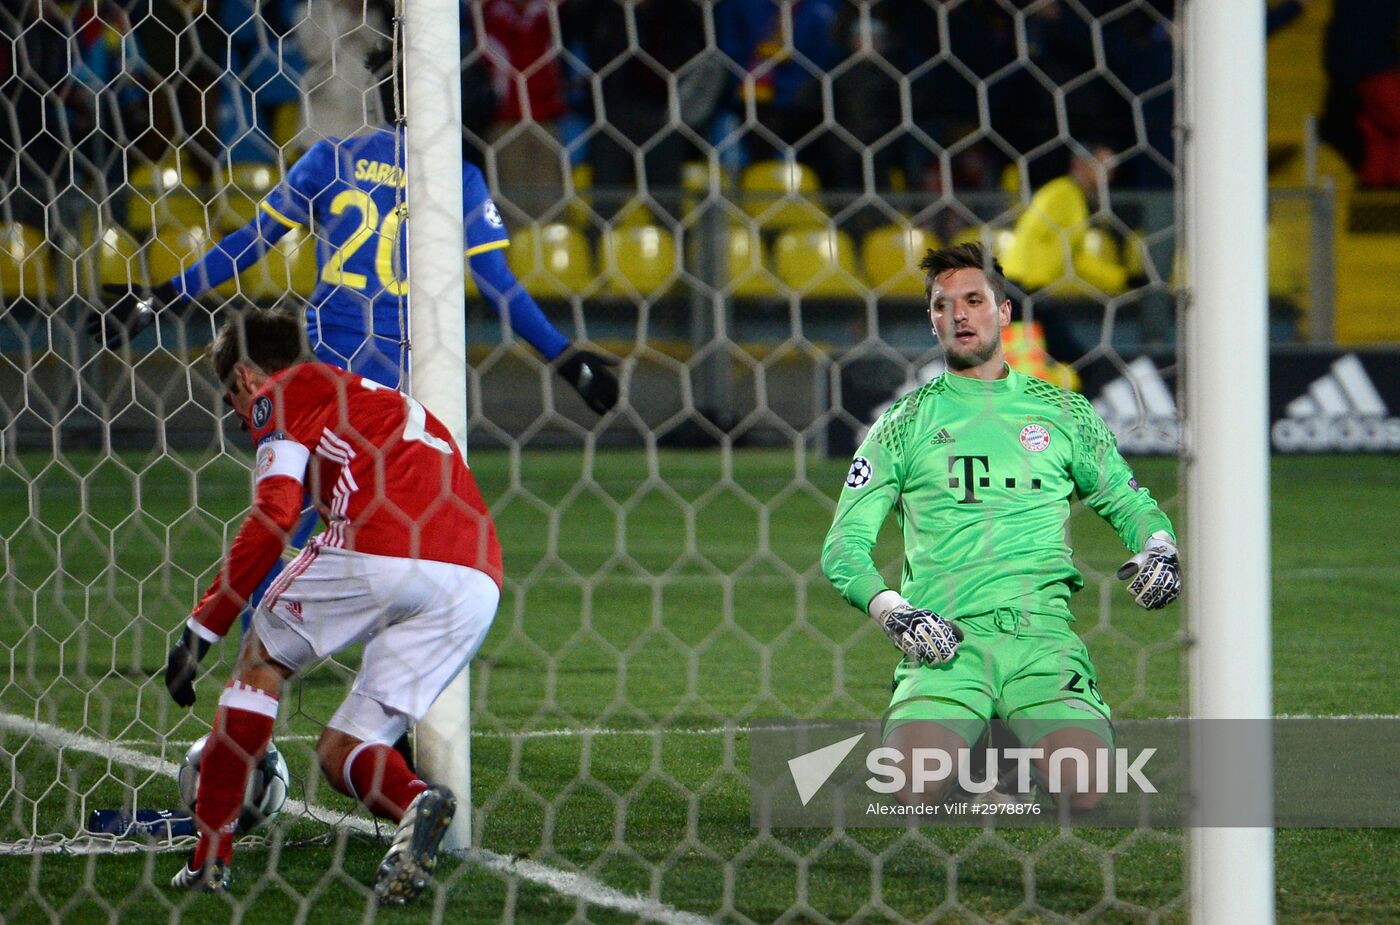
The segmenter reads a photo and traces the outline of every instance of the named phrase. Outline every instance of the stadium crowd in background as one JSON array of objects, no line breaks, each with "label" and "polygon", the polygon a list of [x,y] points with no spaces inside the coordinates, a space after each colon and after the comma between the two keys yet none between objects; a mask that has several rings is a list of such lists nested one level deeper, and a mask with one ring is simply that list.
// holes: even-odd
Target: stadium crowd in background
[{"label": "stadium crowd in background", "polygon": [[1400,187],[1400,4],[1387,0],[1335,0],[1325,39],[1325,69],[1328,80],[1326,103],[1320,126],[1322,136],[1347,158],[1362,185],[1377,188]]},{"label": "stadium crowd in background", "polygon": [[[668,225],[685,219],[682,167],[688,160],[719,164],[721,189],[748,164],[770,158],[800,161],[819,181],[821,202],[857,246],[897,208],[910,215],[951,197],[983,196],[975,209],[941,206],[920,219],[942,240],[953,240],[990,220],[1007,221],[1025,195],[1061,176],[1088,139],[1101,139],[1115,151],[1114,180],[1132,188],[1168,187],[1172,149],[1172,4],[1158,0],[1099,18],[1098,6],[1053,0],[1018,11],[994,0],[970,0],[947,8],[924,0],[809,0],[788,6],[767,0],[720,0],[716,3],[597,0],[462,0],[464,158],[480,167],[506,224],[519,228],[537,220],[574,221],[591,242],[600,231],[570,199],[569,170],[592,168],[587,202],[605,222],[636,213]],[[136,177],[158,165],[178,164],[178,184],[202,189],[200,203],[224,194],[239,164],[266,164],[272,177],[285,172],[320,141],[382,123],[385,113],[371,92],[373,60],[393,43],[395,0],[100,0],[22,0],[1,10],[0,101],[0,161],[0,218],[27,223],[70,254],[84,249],[83,228],[121,224],[165,191],[140,189]],[[244,268],[260,253],[235,233],[205,258]],[[1070,361],[1082,357],[1072,331],[1043,311],[1053,355]],[[66,73],[67,48],[75,40],[84,66],[78,79]],[[207,287],[184,285],[178,295],[158,288],[165,300],[192,298]],[[223,230],[206,210],[205,241]],[[482,291],[506,296],[512,289],[493,283]],[[152,237],[161,231],[159,217],[144,222]],[[559,354],[551,343],[540,350],[547,361]]]},{"label": "stadium crowd in background", "polygon": [[[608,0],[492,0],[462,6],[463,56],[489,78],[492,111],[483,132],[468,139],[496,188],[515,188],[522,212],[535,215],[562,186],[562,160],[593,163],[600,183],[630,183],[631,146],[646,143],[645,166],[651,186],[675,186],[679,161],[717,143],[728,167],[773,155],[811,162],[831,190],[864,188],[864,171],[855,170],[842,133],[849,128],[861,142],[881,132],[875,158],[874,187],[933,191],[995,189],[1005,166],[1028,152],[1033,186],[1063,172],[1067,151],[1052,144],[1057,138],[1132,132],[1131,96],[1162,83],[1170,73],[1169,4],[1159,1],[1095,25],[1074,5],[1052,1],[1028,11],[1018,33],[1016,14],[992,0],[971,0],[944,11],[922,0],[881,0],[861,5],[815,0],[793,6],[790,50],[778,6],[767,0],[723,0],[712,7],[716,48],[707,53],[700,5],[670,3],[663,19],[654,0],[633,4],[641,53],[616,64],[628,47],[621,6]],[[344,86],[356,86],[356,50],[388,25],[393,3],[332,0],[215,0],[197,4],[179,0],[20,0],[0,13],[0,99],[16,115],[0,129],[0,165],[14,210],[17,190],[67,185],[65,152],[107,146],[77,185],[119,184],[135,164],[121,162],[122,149],[135,142],[139,157],[158,162],[177,146],[207,178],[220,160],[290,161],[324,129],[341,128],[326,69]],[[1149,97],[1143,111],[1148,138],[1170,152],[1170,93],[1166,105]],[[1108,71],[1078,82],[1063,100],[1069,125],[1060,126],[1054,94],[1046,88],[1097,70],[1094,29],[1099,29]],[[1134,186],[1167,184],[1160,165],[1127,155],[1122,179]],[[911,77],[908,122],[894,93],[865,110],[856,103],[899,77]],[[88,81],[86,91],[65,71],[69,38],[76,38]],[[49,145],[53,157],[19,157],[23,138]],[[977,78],[988,78],[988,124],[982,124]],[[824,107],[823,75],[831,75],[836,119]],[[941,171],[938,148],[955,148],[951,178]],[[97,86],[104,92],[103,132],[95,132]],[[1120,152],[1137,140],[1126,136],[1107,139]],[[48,131],[37,131],[38,112],[46,112]],[[338,45],[331,64],[326,38]],[[602,74],[598,94],[589,80]],[[685,129],[670,121],[678,110]]]},{"label": "stadium crowd in background", "polygon": [[[996,189],[1006,165],[1027,154],[1032,187],[1062,173],[1069,152],[1057,139],[1101,137],[1124,155],[1118,179],[1131,188],[1168,187],[1171,176],[1160,160],[1135,154],[1133,99],[1139,100],[1147,145],[1170,156],[1172,115],[1171,71],[1171,3],[1159,0],[1095,23],[1098,4],[1043,3],[1020,14],[993,0],[970,0],[947,9],[923,0],[810,0],[792,7],[790,39],[771,0],[721,0],[713,6],[715,49],[706,53],[702,6],[691,3],[632,3],[641,55],[630,51],[622,6],[610,0],[493,0],[462,4],[462,48],[473,73],[471,154],[517,214],[536,218],[559,198],[565,161],[592,163],[599,186],[632,184],[632,146],[641,146],[649,187],[679,186],[679,163],[717,143],[728,167],[773,155],[812,163],[828,190],[864,189],[847,134],[872,149],[874,190]],[[207,180],[222,161],[291,159],[323,134],[345,133],[360,108],[341,91],[360,88],[364,51],[391,30],[392,0],[99,0],[15,0],[0,13],[0,169],[5,217],[37,225],[68,188],[91,192],[119,187],[139,160],[161,161],[176,147]],[[1381,0],[1336,0],[1325,46],[1329,93],[1322,134],[1352,161],[1367,186],[1400,183],[1395,5]],[[1267,28],[1276,32],[1298,17],[1303,0],[1272,6]],[[911,80],[907,115],[891,84],[903,76]],[[954,148],[951,176],[943,176],[938,149]],[[976,81],[987,80],[985,125]],[[821,78],[830,74],[832,97],[828,113]],[[1050,86],[1064,86],[1063,119]],[[672,122],[675,101],[684,127]]]}]

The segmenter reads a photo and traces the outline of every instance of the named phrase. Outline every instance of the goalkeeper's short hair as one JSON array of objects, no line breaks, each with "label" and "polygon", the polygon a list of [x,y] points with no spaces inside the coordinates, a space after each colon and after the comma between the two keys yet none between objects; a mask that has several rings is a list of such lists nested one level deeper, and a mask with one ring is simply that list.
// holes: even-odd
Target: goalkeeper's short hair
[{"label": "goalkeeper's short hair", "polygon": [[255,308],[249,308],[235,312],[219,329],[210,347],[210,356],[217,379],[225,387],[231,386],[234,366],[238,362],[248,363],[269,374],[315,358],[310,348],[300,319],[284,311]]},{"label": "goalkeeper's short hair", "polygon": [[998,305],[1007,298],[1007,285],[1003,269],[994,255],[984,250],[981,244],[973,242],[937,249],[929,249],[918,265],[926,272],[925,281],[926,299],[931,298],[933,283],[938,276],[959,269],[977,269],[984,272]]}]

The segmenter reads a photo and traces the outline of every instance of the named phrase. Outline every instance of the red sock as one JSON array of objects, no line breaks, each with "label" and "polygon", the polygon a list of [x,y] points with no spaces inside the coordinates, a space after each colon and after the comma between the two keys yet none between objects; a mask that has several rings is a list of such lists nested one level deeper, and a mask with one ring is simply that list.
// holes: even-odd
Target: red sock
[{"label": "red sock", "polygon": [[195,816],[200,835],[191,864],[192,869],[199,870],[211,854],[227,862],[232,861],[233,831],[241,810],[249,773],[265,752],[270,740],[278,705],[277,698],[266,692],[232,680],[221,696],[213,727],[205,746],[201,760]]},{"label": "red sock", "polygon": [[391,746],[375,743],[362,743],[348,754],[342,774],[344,780],[354,796],[375,816],[395,822],[400,820],[412,800],[427,788],[427,784],[416,776],[409,768],[402,755]]}]

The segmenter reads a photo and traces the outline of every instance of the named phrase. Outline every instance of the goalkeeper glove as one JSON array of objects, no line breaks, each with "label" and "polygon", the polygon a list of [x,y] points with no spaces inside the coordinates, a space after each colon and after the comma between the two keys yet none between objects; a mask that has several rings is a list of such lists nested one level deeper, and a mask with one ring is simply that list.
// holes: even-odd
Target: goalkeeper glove
[{"label": "goalkeeper glove", "polygon": [[1158,531],[1148,538],[1141,552],[1124,563],[1117,572],[1117,579],[1129,581],[1128,590],[1141,607],[1151,610],[1160,609],[1171,603],[1179,596],[1181,588],[1180,567],[1178,551],[1171,536],[1164,531]]},{"label": "goalkeeper glove", "polygon": [[210,647],[210,643],[193,632],[187,624],[179,641],[168,653],[165,671],[165,684],[173,700],[181,707],[189,707],[195,703],[196,697],[193,683],[200,661]]},{"label": "goalkeeper glove", "polygon": [[88,319],[86,328],[90,337],[98,343],[114,349],[120,346],[123,341],[129,342],[155,322],[158,312],[178,300],[178,291],[172,281],[154,285],[144,294],[140,294],[129,285],[103,285],[103,293],[110,304],[105,310],[93,312]]},{"label": "goalkeeper glove", "polygon": [[584,401],[595,413],[602,415],[613,409],[619,397],[619,385],[615,376],[607,367],[616,365],[617,361],[591,351],[569,349],[556,362],[556,367],[562,378],[575,388]]},{"label": "goalkeeper glove", "polygon": [[924,665],[937,665],[952,660],[963,637],[963,633],[955,624],[926,609],[917,609],[895,592],[887,589],[872,599],[869,608],[871,616],[896,646],[910,659]]}]

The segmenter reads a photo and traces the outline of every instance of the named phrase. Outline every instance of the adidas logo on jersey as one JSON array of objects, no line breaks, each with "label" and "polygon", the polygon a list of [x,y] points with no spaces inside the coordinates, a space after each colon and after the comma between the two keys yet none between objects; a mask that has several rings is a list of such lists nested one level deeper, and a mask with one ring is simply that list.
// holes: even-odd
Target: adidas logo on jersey
[{"label": "adidas logo on jersey", "polygon": [[941,428],[935,436],[931,440],[929,445],[936,446],[948,445],[955,442],[955,438],[950,434],[947,428]]},{"label": "adidas logo on jersey", "polygon": [[1180,448],[1180,433],[1177,410],[1173,395],[1151,359],[1147,357],[1140,357],[1128,364],[1124,375],[1107,384],[1091,404],[1114,433],[1124,453],[1174,453]]},{"label": "adidas logo on jersey", "polygon": [[1356,354],[1348,354],[1333,362],[1330,372],[1312,383],[1306,394],[1295,399],[1286,406],[1286,416],[1273,423],[1271,433],[1274,447],[1281,451],[1376,451],[1400,449],[1400,419],[1392,417]]}]

